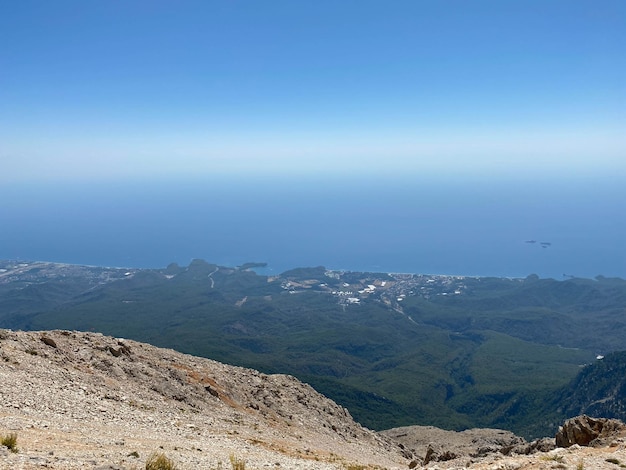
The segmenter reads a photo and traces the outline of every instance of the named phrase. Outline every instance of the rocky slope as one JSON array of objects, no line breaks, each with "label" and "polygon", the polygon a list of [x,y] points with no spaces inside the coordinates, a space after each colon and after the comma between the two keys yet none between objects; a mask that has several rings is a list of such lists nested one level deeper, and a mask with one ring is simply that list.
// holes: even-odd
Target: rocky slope
[{"label": "rocky slope", "polygon": [[387,468],[406,468],[407,460],[397,445],[355,423],[346,410],[292,377],[283,375],[268,375],[127,340],[116,339],[98,334],[60,331],[40,332],[14,332],[0,329],[0,435],[16,433],[19,452],[0,451],[0,468],[124,468],[143,468],[145,459],[155,451],[163,452],[183,469],[209,469],[228,464],[231,454],[247,462],[247,468],[335,469],[356,463]]},{"label": "rocky slope", "polygon": [[[230,468],[231,456],[246,462],[245,469],[398,469],[402,468],[461,469],[617,469],[626,467],[626,441],[623,424],[581,419],[563,430],[561,439],[569,448],[554,448],[554,438],[529,444],[511,433],[497,430],[476,430],[454,433],[429,427],[398,428],[378,434],[359,426],[344,409],[292,377],[284,375],[265,375],[253,370],[231,366],[129,340],[111,338],[100,334],[62,331],[18,332],[0,329],[0,436],[16,435],[18,453],[0,445],[0,469],[61,469],[136,470],[144,468],[146,459],[156,451],[174,460],[180,470]],[[589,446],[569,445],[582,435]],[[598,431],[601,435],[589,437],[588,432]]]},{"label": "rocky slope", "polygon": [[485,470],[547,469],[611,469],[626,468],[626,426],[619,420],[600,418],[596,419],[582,415],[568,420],[561,426],[555,438],[543,438],[528,442],[508,431],[493,429],[473,429],[460,432],[447,431],[429,426],[413,426],[390,429],[381,433],[401,444],[403,448],[421,457],[417,461],[423,468],[454,469],[469,468]]}]

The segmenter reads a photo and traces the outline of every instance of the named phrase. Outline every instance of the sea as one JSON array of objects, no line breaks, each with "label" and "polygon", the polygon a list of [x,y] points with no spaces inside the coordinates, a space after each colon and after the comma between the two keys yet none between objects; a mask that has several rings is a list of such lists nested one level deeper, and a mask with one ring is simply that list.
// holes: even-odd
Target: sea
[{"label": "sea", "polygon": [[543,278],[566,279],[572,277],[626,277],[626,185],[617,178],[539,178],[512,179],[388,176],[384,178],[346,178],[339,176],[325,178],[255,177],[199,178],[186,180],[32,183],[5,183],[0,186],[0,259],[48,261],[101,266],[161,268],[173,262],[186,266],[195,257],[224,266],[237,266],[247,262],[268,263],[263,274],[277,274],[296,267],[322,266],[335,270],[502,277],[525,277],[534,273]]}]

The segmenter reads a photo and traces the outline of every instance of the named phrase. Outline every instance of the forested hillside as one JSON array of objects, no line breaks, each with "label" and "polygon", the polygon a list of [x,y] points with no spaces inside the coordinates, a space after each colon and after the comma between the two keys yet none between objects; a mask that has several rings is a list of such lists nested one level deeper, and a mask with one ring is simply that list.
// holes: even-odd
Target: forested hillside
[{"label": "forested hillside", "polygon": [[252,264],[233,269],[196,260],[187,267],[173,265],[158,270],[121,270],[38,263],[3,262],[0,266],[0,326],[7,328],[85,330],[134,339],[233,364],[295,375],[349,409],[358,421],[376,430],[411,424],[433,425],[450,429],[473,427],[502,427],[530,436],[553,426],[574,410],[562,406],[556,414],[542,416],[539,425],[535,413],[572,381],[586,364],[595,363],[597,355],[626,349],[626,282],[620,279],[572,279],[561,281],[537,278],[513,279],[326,271],[323,267],[297,269],[270,277],[253,272],[263,266]]}]

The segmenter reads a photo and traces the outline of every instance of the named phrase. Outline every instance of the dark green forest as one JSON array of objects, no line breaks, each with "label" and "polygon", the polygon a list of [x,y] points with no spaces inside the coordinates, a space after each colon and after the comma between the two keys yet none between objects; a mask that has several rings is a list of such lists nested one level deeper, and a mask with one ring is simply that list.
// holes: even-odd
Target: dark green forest
[{"label": "dark green forest", "polygon": [[[60,329],[92,331],[132,339],[266,372],[292,374],[349,409],[357,421],[376,430],[411,424],[430,425],[457,430],[474,427],[495,427],[508,429],[528,437],[547,435],[568,415],[579,413],[601,393],[623,400],[624,386],[604,373],[605,386],[594,385],[583,376],[609,363],[610,353],[626,349],[626,280],[608,278],[553,280],[530,276],[524,279],[485,278],[345,272],[331,272],[321,267],[296,269],[271,277],[254,273],[265,264],[252,262],[234,269],[196,260],[186,267],[175,265],[153,270],[121,270],[36,263],[1,262],[4,271],[0,276],[0,327],[31,330]],[[608,406],[600,411],[620,417],[625,406]]]}]

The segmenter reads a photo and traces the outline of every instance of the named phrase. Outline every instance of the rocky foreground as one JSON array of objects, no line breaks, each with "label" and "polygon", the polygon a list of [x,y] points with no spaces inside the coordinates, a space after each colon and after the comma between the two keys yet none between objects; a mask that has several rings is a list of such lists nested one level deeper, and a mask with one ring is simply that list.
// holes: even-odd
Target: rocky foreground
[{"label": "rocky foreground", "polygon": [[[245,469],[404,469],[408,468],[541,469],[561,468],[584,469],[626,469],[626,435],[622,423],[610,421],[585,421],[565,428],[559,444],[570,447],[554,448],[555,439],[527,443],[506,431],[478,430],[454,433],[423,427],[400,428],[376,434],[354,422],[347,410],[290,376],[265,374],[124,339],[116,339],[93,333],[59,331],[39,332],[17,332],[0,329],[0,437],[17,436],[16,451],[0,445],[0,469],[77,469],[122,470],[143,469],[149,456],[156,452],[170,457],[180,470],[231,468],[231,459],[245,462]],[[593,435],[581,438],[581,429],[591,428]],[[573,444],[582,439],[585,445]]]}]

